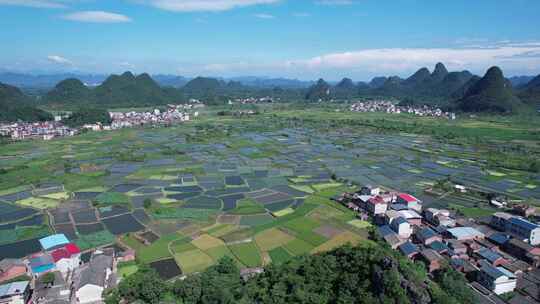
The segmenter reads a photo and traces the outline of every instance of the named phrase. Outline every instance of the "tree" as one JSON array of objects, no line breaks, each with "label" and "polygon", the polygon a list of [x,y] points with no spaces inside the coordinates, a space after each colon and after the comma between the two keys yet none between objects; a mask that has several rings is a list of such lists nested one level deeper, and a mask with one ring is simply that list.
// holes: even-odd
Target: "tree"
[{"label": "tree", "polygon": [[141,300],[145,303],[155,304],[159,303],[169,289],[169,287],[158,275],[155,271],[147,266],[142,266],[136,273],[122,280],[117,289],[109,293],[106,299],[107,303],[114,303],[113,301],[121,298],[131,303],[137,300]]},{"label": "tree", "polygon": [[146,209],[149,209],[152,205],[152,200],[149,198],[145,198],[147,199],[144,199],[143,203],[143,207]]}]

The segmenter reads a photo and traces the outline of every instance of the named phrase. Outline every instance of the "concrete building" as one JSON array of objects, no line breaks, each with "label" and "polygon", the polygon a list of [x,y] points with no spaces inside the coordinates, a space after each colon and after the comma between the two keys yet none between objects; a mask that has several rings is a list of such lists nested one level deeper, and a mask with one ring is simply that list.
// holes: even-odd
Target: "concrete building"
[{"label": "concrete building", "polygon": [[485,235],[476,229],[471,227],[455,227],[457,228],[453,228],[447,229],[447,233],[453,238],[460,241],[468,240],[483,239]]},{"label": "concrete building", "polygon": [[18,282],[13,282],[8,284],[0,285],[0,304],[25,304],[28,302],[30,295],[30,281],[20,281]]},{"label": "concrete building", "polygon": [[51,252],[51,255],[56,266],[56,269],[60,271],[65,277],[71,271],[79,267],[81,261],[80,256],[81,250],[74,244],[71,243],[66,245]]},{"label": "concrete building", "polygon": [[429,245],[431,243],[437,241],[441,242],[443,240],[442,239],[441,235],[437,233],[429,227],[424,227],[426,228],[419,229],[415,234],[415,236],[418,242],[420,242],[425,245]]},{"label": "concrete building", "polygon": [[480,269],[478,276],[478,282],[482,285],[496,294],[499,295],[509,292],[512,292],[516,288],[517,280],[516,276],[512,273],[502,267],[497,267],[493,266],[488,262],[484,260],[479,261]]},{"label": "concrete building", "polygon": [[490,225],[497,229],[511,234],[517,237],[526,241],[532,245],[540,245],[540,226],[525,219],[520,217],[514,216],[510,214],[501,212],[496,212],[498,213],[493,214],[491,218]]},{"label": "concrete building", "polygon": [[375,196],[368,200],[366,207],[367,211],[374,215],[382,215],[387,211],[388,205],[383,199],[381,196]]},{"label": "concrete building", "polygon": [[102,301],[102,294],[105,289],[113,286],[116,281],[113,274],[114,262],[113,256],[97,252],[92,257],[89,263],[76,269],[73,275],[73,284],[74,296],[73,303],[94,303]]},{"label": "concrete building", "polygon": [[412,232],[411,226],[407,220],[402,217],[398,217],[394,219],[393,219],[390,224],[391,228],[402,238],[408,238],[411,236]]},{"label": "concrete building", "polygon": [[416,211],[421,213],[422,209],[421,201],[415,197],[409,194],[405,193],[401,193],[397,195],[396,201],[397,203],[407,205],[408,208]]}]

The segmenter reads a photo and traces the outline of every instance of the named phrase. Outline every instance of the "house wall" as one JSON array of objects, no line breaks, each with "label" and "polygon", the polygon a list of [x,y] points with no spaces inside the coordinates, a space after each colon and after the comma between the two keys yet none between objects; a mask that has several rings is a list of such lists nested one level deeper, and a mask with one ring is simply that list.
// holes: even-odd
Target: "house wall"
[{"label": "house wall", "polygon": [[[495,284],[494,293],[498,295],[513,291],[516,287],[516,280],[508,279],[505,277],[501,278],[495,282]],[[500,280],[501,280],[501,282],[497,282]]]},{"label": "house wall", "polygon": [[78,290],[76,292],[77,303],[90,303],[99,301],[102,299],[102,295],[104,288],[96,285],[93,285],[89,284],[82,287]]},{"label": "house wall", "polygon": [[60,260],[56,262],[56,267],[61,273],[65,275],[68,271],[73,270],[79,266],[80,260],[79,255],[76,255],[71,258],[67,259],[65,258]]}]

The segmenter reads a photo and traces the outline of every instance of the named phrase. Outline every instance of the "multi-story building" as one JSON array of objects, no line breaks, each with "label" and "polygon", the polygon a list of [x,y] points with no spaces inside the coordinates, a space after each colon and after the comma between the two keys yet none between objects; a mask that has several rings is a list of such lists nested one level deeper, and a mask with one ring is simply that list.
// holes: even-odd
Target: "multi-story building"
[{"label": "multi-story building", "polygon": [[495,228],[504,231],[513,235],[521,239],[526,240],[529,244],[534,245],[540,244],[540,226],[527,220],[523,218],[511,215],[507,213],[498,212],[492,215],[490,224]]}]

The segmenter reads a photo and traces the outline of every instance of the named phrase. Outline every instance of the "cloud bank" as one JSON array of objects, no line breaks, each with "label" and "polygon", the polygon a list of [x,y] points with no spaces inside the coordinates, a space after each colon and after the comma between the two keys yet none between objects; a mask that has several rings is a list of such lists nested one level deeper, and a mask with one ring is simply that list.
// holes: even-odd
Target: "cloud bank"
[{"label": "cloud bank", "polygon": [[157,8],[170,11],[181,12],[189,12],[212,11],[224,11],[236,8],[244,7],[263,4],[270,4],[279,2],[282,0],[146,0],[145,2]]},{"label": "cloud bank", "polygon": [[131,22],[132,20],[128,17],[124,15],[120,14],[102,11],[79,11],[62,16],[62,18],[68,20],[81,22],[96,23],[120,23]]},{"label": "cloud bank", "polygon": [[66,1],[58,0],[0,0],[0,5],[21,6],[25,7],[42,8],[65,8],[66,6],[64,2]]}]

